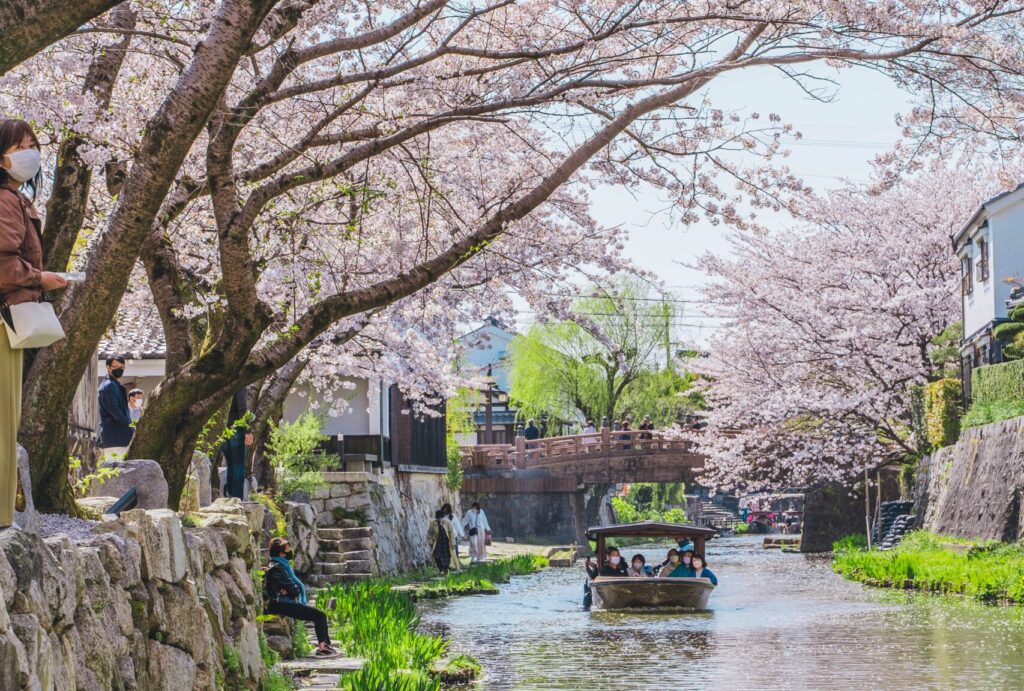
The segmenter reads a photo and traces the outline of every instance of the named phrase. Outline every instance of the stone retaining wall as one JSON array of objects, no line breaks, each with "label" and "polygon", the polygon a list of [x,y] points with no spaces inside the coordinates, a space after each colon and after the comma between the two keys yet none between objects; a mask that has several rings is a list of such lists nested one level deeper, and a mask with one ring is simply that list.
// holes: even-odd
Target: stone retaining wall
[{"label": "stone retaining wall", "polygon": [[957,443],[922,459],[918,470],[915,501],[918,525],[936,533],[959,537],[1011,541],[1024,537],[1024,524],[1020,506],[1024,485],[1024,418],[1017,418],[963,431]]},{"label": "stone retaining wall", "polygon": [[[258,557],[253,541],[263,525],[263,507],[231,500],[220,500],[193,515],[199,527],[183,527],[178,515],[170,510],[132,510],[100,524],[88,538],[73,541],[65,535],[43,538],[26,531],[10,530],[0,533],[0,690],[43,689],[180,691],[228,688],[255,688],[264,674],[256,615],[257,597],[250,574]],[[225,650],[232,662],[225,665]]]},{"label": "stone retaining wall", "polygon": [[375,574],[392,575],[408,571],[428,563],[430,558],[427,542],[427,530],[436,510],[447,501],[458,508],[458,495],[448,489],[446,472],[406,471],[387,467],[383,472],[324,473],[328,486],[317,491],[310,502],[316,517],[316,528],[350,527],[354,522],[373,529],[373,569]]}]

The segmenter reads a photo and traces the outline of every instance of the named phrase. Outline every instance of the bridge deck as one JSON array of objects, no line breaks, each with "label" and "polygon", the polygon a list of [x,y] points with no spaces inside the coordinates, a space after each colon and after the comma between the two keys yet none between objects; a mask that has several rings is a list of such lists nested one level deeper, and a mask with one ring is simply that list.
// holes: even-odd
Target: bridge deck
[{"label": "bridge deck", "polygon": [[[656,431],[615,431],[603,429],[599,433],[540,439],[528,442],[520,436],[515,445],[492,445],[463,447],[462,465],[466,473],[467,491],[490,492],[571,491],[580,485],[616,482],[676,482],[692,480],[694,472],[704,466],[704,456],[693,452],[693,442]],[[516,477],[516,471],[543,471],[542,476],[534,475]]]}]

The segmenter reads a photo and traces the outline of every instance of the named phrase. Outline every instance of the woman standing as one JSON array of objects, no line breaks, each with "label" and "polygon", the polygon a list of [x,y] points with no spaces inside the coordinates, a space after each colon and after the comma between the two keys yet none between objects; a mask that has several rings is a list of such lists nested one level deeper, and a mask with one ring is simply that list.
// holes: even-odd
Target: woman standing
[{"label": "woman standing", "polygon": [[435,564],[442,575],[450,570],[452,562],[452,549],[454,542],[454,534],[451,524],[442,510],[436,510],[435,518],[428,528],[428,541]]},{"label": "woman standing", "polygon": [[[68,284],[62,277],[54,273],[43,271],[39,218],[33,206],[36,191],[41,180],[39,141],[29,125],[21,120],[0,121],[0,295],[7,306],[40,300],[43,291],[63,288]],[[17,436],[21,412],[22,351],[11,348],[6,328],[0,323],[0,529],[12,526],[17,486]]]}]

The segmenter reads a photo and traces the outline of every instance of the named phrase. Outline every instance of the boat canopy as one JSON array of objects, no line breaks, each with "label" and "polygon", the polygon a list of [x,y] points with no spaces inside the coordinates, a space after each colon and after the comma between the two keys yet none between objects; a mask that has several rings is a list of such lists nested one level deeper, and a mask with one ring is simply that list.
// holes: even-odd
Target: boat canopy
[{"label": "boat canopy", "polygon": [[694,544],[695,550],[703,555],[705,540],[718,534],[716,530],[708,528],[679,524],[655,522],[646,522],[594,527],[589,528],[587,532],[587,540],[595,540],[597,544],[596,555],[600,564],[604,561],[606,539],[610,537],[648,537],[671,538],[677,541],[688,537]]}]

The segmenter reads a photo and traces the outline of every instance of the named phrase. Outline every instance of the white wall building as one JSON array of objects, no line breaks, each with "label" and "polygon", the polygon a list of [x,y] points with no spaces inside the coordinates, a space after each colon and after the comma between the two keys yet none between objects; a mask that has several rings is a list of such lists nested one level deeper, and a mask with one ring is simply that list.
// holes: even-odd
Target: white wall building
[{"label": "white wall building", "polygon": [[1007,305],[1013,286],[1007,279],[1024,279],[1024,183],[1013,190],[996,196],[983,203],[955,236],[953,242],[961,263],[961,287],[964,334],[961,347],[965,391],[969,397],[970,370],[982,365],[997,363],[1002,360],[1001,344],[992,337],[992,328],[1007,319]]},{"label": "white wall building", "polygon": [[460,340],[464,347],[460,365],[461,372],[466,376],[490,377],[494,385],[490,392],[490,411],[491,433],[489,440],[487,433],[487,391],[480,391],[479,404],[472,412],[476,429],[475,434],[459,435],[457,441],[466,445],[491,443],[504,444],[514,443],[515,432],[518,411],[508,406],[509,380],[509,370],[508,349],[516,334],[500,325],[496,319],[488,317],[482,326],[464,335]]}]

